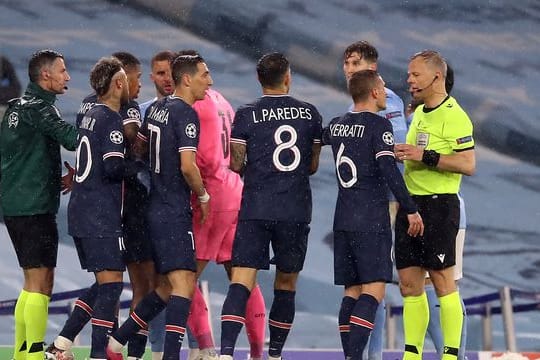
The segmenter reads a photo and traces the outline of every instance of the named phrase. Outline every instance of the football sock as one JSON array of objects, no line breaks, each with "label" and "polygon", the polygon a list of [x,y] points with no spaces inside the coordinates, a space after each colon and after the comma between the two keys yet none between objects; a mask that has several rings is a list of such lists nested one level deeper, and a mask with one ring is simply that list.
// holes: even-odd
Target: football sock
[{"label": "football sock", "polygon": [[26,339],[26,332],[25,315],[24,317],[26,303],[29,292],[22,289],[17,300],[14,311],[15,329],[15,333],[14,352],[13,356],[14,360],[22,360],[26,359],[26,352],[27,348]]},{"label": "football sock", "polygon": [[179,296],[171,295],[166,308],[166,329],[163,360],[178,360],[182,344],[186,329],[186,324],[191,303],[190,299]]},{"label": "football sock", "polygon": [[107,358],[106,351],[105,352],[108,340],[108,336],[111,332],[113,327],[116,309],[123,287],[123,282],[113,282],[99,285],[98,290],[98,294],[95,302],[93,315],[91,320],[92,328],[92,335],[90,357],[97,359],[103,359]]},{"label": "football sock", "polygon": [[463,322],[461,335],[459,352],[458,353],[458,359],[461,360],[465,360],[467,339],[467,324],[468,318],[465,304],[464,303],[463,299],[460,295],[460,297],[463,313]]},{"label": "football sock", "polygon": [[351,360],[362,360],[363,352],[374,324],[375,316],[379,303],[372,295],[362,293],[356,302],[351,315],[350,320],[349,351]]},{"label": "football sock", "polygon": [[133,334],[137,332],[141,329],[147,329],[148,324],[147,323],[166,307],[167,303],[162,300],[155,291],[153,291],[142,299],[128,318],[122,325],[120,328],[113,333],[111,337],[117,341],[117,344],[113,342],[115,346],[111,347],[114,352],[120,352],[122,347],[118,348],[119,343],[122,346],[126,344],[131,336]]},{"label": "football sock", "polygon": [[245,324],[247,335],[250,345],[250,354],[251,358],[262,358],[264,345],[266,324],[265,313],[266,311],[264,299],[262,293],[258,284],[252,289],[252,290],[246,306]]},{"label": "football sock", "polygon": [[228,293],[224,302],[221,315],[221,355],[233,355],[236,342],[239,334],[245,321],[245,315],[247,302],[250,295],[249,289],[242,284],[232,283],[229,287]]},{"label": "football sock", "polygon": [[43,347],[47,324],[49,297],[40,293],[28,292],[26,302],[24,309],[24,318],[26,326],[26,332],[27,360],[43,360],[44,356],[44,351]]},{"label": "football sock", "polygon": [[429,320],[427,331],[431,338],[435,348],[439,357],[442,357],[443,347],[443,342],[441,325],[440,318],[440,311],[439,300],[436,294],[434,286],[430,284],[425,286],[425,290],[428,302],[430,315]]},{"label": "football sock", "polygon": [[403,322],[404,330],[405,350],[403,356],[403,360],[422,360],[423,345],[429,319],[429,308],[425,292],[418,296],[408,296],[403,298]]},{"label": "football sock", "polygon": [[281,290],[274,289],[274,297],[269,316],[269,321],[270,343],[268,352],[269,356],[276,357],[281,356],[282,350],[293,323],[295,312],[295,291]]},{"label": "football sock", "polygon": [[377,310],[375,315],[374,326],[369,337],[368,344],[368,360],[382,360],[383,344],[384,332],[386,317],[386,304],[384,298],[378,306]]},{"label": "football sock", "polygon": [[148,336],[148,329],[141,329],[132,335],[128,342],[128,357],[132,357],[136,359],[142,358],[145,352],[146,345]]},{"label": "football sock", "polygon": [[[85,291],[76,301],[73,311],[67,320],[59,335],[73,342],[75,338],[92,317],[94,304],[98,294],[98,288],[99,286],[96,281],[92,286]],[[55,339],[55,346],[60,349],[64,350],[68,350],[68,348],[60,347]]]},{"label": "football sock", "polygon": [[460,346],[461,332],[463,324],[463,310],[458,290],[452,293],[441,297],[439,297],[440,309],[441,325],[444,342],[444,349],[442,357],[442,360],[456,360]]},{"label": "football sock", "polygon": [[192,299],[190,313],[188,319],[188,326],[191,332],[197,341],[199,349],[215,348],[210,328],[209,322],[207,305],[198,286],[195,286],[195,288]]},{"label": "football sock", "polygon": [[350,356],[349,351],[349,343],[350,327],[349,322],[352,312],[357,300],[352,297],[348,296],[343,296],[342,301],[338,317],[339,330],[341,341],[343,351],[346,358]]},{"label": "football sock", "polygon": [[165,332],[165,311],[162,311],[152,319],[149,323],[149,334],[148,339],[151,345],[152,352],[158,353],[162,353],[164,344]]}]

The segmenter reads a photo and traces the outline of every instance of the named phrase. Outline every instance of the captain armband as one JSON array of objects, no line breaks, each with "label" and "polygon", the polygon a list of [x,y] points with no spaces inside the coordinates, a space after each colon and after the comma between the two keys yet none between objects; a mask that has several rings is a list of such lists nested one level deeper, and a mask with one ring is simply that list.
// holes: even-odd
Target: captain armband
[{"label": "captain armband", "polygon": [[422,162],[428,166],[432,167],[436,167],[438,165],[440,158],[440,154],[437,152],[433,150],[423,150]]}]

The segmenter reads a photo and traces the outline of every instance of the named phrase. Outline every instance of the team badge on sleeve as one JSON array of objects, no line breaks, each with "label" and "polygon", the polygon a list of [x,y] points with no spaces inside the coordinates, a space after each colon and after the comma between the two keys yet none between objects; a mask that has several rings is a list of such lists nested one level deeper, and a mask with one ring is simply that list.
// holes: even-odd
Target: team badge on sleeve
[{"label": "team badge on sleeve", "polygon": [[117,130],[113,130],[110,134],[110,139],[112,143],[117,144],[122,144],[123,142],[123,136],[122,132]]},{"label": "team badge on sleeve", "polygon": [[383,142],[388,145],[394,145],[394,138],[392,133],[388,131],[384,133],[383,132],[382,138]]},{"label": "team badge on sleeve", "polygon": [[186,135],[190,138],[195,138],[197,135],[197,129],[194,123],[190,123],[186,126],[185,131]]},{"label": "team badge on sleeve", "polygon": [[139,110],[136,108],[130,108],[127,110],[127,114],[130,119],[140,120],[141,116]]}]

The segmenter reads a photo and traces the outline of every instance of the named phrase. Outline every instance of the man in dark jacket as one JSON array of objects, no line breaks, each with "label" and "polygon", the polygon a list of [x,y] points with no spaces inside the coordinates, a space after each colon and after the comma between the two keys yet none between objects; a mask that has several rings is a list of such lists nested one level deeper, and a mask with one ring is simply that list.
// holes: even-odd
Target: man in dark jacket
[{"label": "man in dark jacket", "polygon": [[15,319],[15,334],[14,359],[39,360],[44,359],[43,344],[47,324],[48,308],[54,280],[54,269],[56,265],[58,244],[58,234],[56,222],[56,214],[59,207],[60,191],[70,189],[72,174],[68,174],[63,180],[61,173],[62,169],[60,151],[60,145],[69,150],[75,150],[77,143],[77,131],[75,127],[63,121],[58,110],[55,106],[56,95],[65,93],[70,77],[65,66],[62,54],[51,50],[41,50],[32,55],[28,68],[30,82],[23,96],[10,102],[1,124],[0,135],[0,197],[4,220],[24,275],[24,286],[18,298],[14,313]]}]

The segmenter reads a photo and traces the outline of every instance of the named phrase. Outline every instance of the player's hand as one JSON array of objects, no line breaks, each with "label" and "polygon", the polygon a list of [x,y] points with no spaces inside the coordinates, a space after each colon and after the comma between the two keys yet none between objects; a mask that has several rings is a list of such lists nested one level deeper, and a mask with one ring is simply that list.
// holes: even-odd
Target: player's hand
[{"label": "player's hand", "polygon": [[394,152],[396,156],[396,160],[401,161],[407,160],[422,161],[423,152],[424,148],[419,146],[408,144],[400,143],[402,144],[395,144],[394,148]]},{"label": "player's hand", "polygon": [[64,165],[67,170],[67,174],[63,175],[61,181],[61,190],[63,195],[68,194],[72,189],[73,184],[73,180],[75,173],[75,169],[66,161],[64,161]]},{"label": "player's hand", "polygon": [[422,236],[424,232],[424,224],[422,219],[419,213],[417,212],[415,213],[406,215],[408,219],[409,225],[407,233],[407,234],[413,237],[420,236],[418,235]]},{"label": "player's hand", "polygon": [[203,224],[204,224],[207,219],[208,216],[210,211],[210,201],[202,202],[199,201],[199,207],[201,216],[200,219],[200,223]]}]

